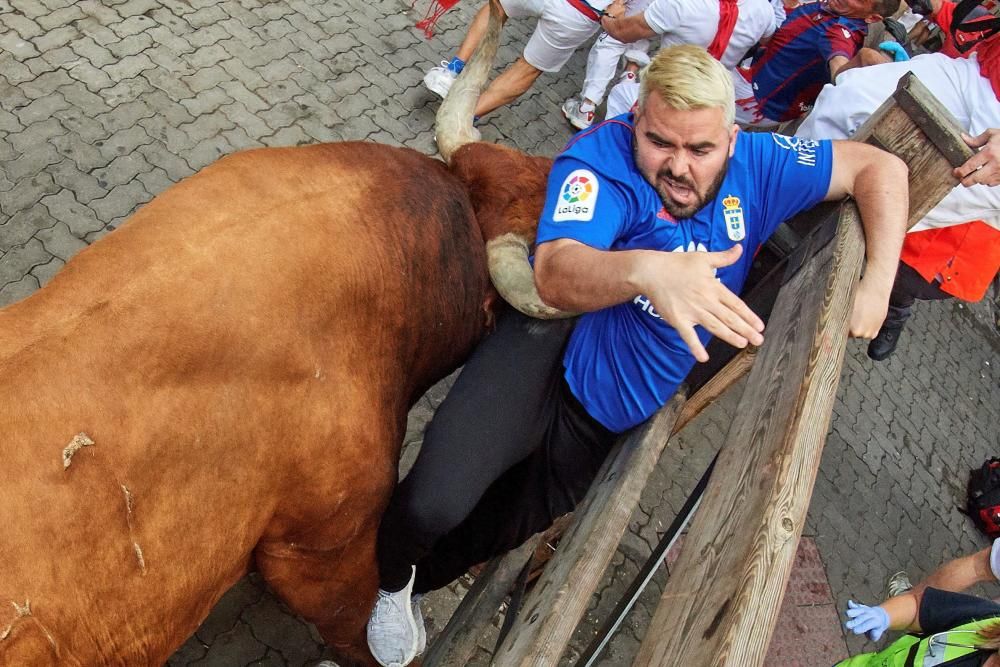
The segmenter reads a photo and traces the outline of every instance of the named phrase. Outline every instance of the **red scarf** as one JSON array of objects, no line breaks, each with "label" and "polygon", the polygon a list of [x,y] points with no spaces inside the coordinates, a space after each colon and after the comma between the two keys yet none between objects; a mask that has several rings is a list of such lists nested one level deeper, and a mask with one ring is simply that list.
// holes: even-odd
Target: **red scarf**
[{"label": "red scarf", "polygon": [[708,47],[708,53],[718,60],[721,60],[722,56],[727,49],[739,15],[739,9],[737,5],[737,0],[720,0],[719,6],[720,10],[720,15],[719,22],[716,34],[712,42]]},{"label": "red scarf", "polygon": [[[423,30],[426,38],[430,39],[433,35],[433,30],[434,26],[444,13],[456,4],[460,0],[432,0],[432,1],[423,19],[416,23],[417,28]],[[412,1],[411,7],[412,9],[415,0]]]}]

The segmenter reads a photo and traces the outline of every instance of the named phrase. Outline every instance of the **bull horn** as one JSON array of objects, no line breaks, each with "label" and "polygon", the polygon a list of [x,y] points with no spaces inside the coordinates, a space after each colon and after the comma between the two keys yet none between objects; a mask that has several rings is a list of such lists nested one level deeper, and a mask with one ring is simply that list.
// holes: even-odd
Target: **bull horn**
[{"label": "bull horn", "polygon": [[519,311],[528,316],[539,319],[560,319],[572,317],[578,314],[553,308],[543,302],[535,286],[532,268],[528,261],[529,245],[525,239],[515,233],[506,233],[487,242],[488,267],[492,282],[502,298]]},{"label": "bull horn", "polygon": [[503,22],[501,9],[498,0],[490,0],[490,11],[487,29],[473,56],[449,90],[436,115],[435,138],[441,156],[448,162],[455,151],[463,145],[480,140],[480,132],[473,127],[472,122],[475,110],[482,88],[488,77],[498,49],[499,37]]}]

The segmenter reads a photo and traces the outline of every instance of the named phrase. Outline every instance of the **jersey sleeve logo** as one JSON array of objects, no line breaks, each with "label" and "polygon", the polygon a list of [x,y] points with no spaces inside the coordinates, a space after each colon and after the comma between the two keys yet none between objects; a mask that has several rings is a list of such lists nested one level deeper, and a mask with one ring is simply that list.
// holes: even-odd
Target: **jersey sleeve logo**
[{"label": "jersey sleeve logo", "polygon": [[588,221],[592,220],[599,191],[599,184],[595,175],[589,170],[581,169],[574,171],[567,176],[560,189],[560,193],[552,219],[556,222],[565,221]]},{"label": "jersey sleeve logo", "polygon": [[778,146],[786,150],[791,150],[796,152],[796,162],[805,166],[812,167],[816,166],[816,150],[819,145],[819,141],[773,133],[772,138]]}]

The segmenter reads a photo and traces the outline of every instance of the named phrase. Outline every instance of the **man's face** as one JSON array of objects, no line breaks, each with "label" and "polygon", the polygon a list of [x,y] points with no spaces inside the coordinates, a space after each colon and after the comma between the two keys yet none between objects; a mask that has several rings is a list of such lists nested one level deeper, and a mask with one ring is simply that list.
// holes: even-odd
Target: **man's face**
[{"label": "man's face", "polygon": [[677,219],[689,218],[716,196],[725,177],[729,159],[733,154],[738,128],[734,125],[726,125],[722,108],[707,108],[692,110],[678,110],[667,105],[656,92],[651,92],[646,99],[643,108],[636,112],[634,153],[637,166],[641,174],[657,191],[667,212]]},{"label": "man's face", "polygon": [[863,19],[878,18],[874,11],[874,0],[820,0],[821,6],[830,13],[843,17]]}]

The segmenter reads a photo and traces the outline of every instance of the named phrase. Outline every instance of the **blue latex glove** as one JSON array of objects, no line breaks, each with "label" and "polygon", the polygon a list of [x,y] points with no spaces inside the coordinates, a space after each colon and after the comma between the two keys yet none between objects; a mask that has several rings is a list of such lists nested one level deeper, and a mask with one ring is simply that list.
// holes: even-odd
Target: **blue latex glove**
[{"label": "blue latex glove", "polygon": [[873,642],[879,640],[889,627],[890,620],[887,612],[879,606],[871,607],[849,600],[845,615],[850,619],[845,623],[845,627],[856,635],[865,634]]},{"label": "blue latex glove", "polygon": [[910,57],[906,52],[902,45],[894,41],[886,41],[879,44],[878,48],[883,51],[892,56],[895,62],[909,61]]}]

